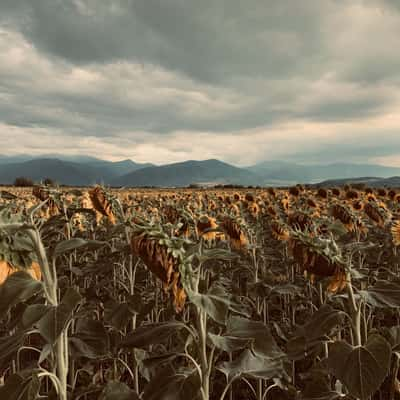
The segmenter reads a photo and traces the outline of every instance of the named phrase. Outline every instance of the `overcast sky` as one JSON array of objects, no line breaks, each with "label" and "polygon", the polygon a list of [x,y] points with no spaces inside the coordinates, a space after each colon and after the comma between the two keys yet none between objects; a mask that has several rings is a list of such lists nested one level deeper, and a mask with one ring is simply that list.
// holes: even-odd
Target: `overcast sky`
[{"label": "overcast sky", "polygon": [[216,158],[239,165],[247,165],[266,160],[291,160],[299,162],[364,161],[400,166],[400,0],[0,0],[0,154],[42,153],[84,154],[112,160],[130,158],[139,162],[149,161],[157,164],[194,159]]}]

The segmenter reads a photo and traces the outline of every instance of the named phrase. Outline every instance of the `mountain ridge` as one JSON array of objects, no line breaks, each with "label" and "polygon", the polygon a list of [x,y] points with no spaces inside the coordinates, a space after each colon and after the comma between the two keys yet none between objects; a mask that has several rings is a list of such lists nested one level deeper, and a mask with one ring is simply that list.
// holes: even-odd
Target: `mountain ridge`
[{"label": "mountain ridge", "polygon": [[340,180],[357,181],[371,177],[375,180],[391,178],[393,184],[397,185],[395,177],[400,176],[400,168],[390,167],[375,164],[335,163],[327,164],[309,165],[284,161],[267,161],[248,167],[238,167],[217,159],[197,160],[190,160],[162,165],[156,165],[149,163],[137,163],[129,159],[117,161],[109,161],[89,156],[79,156],[43,157],[25,155],[13,156],[0,156],[0,184],[12,184],[17,177],[23,176],[39,182],[49,177],[60,184],[83,186],[97,184],[103,184],[113,186],[129,186],[180,187],[195,184],[201,185],[232,184],[260,186],[289,186],[298,183],[305,183],[326,185],[327,180],[331,185]]}]

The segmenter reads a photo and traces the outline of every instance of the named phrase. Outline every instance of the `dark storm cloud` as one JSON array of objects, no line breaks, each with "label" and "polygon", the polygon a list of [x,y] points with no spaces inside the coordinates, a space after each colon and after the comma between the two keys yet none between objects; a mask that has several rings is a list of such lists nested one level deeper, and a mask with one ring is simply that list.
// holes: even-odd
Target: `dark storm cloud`
[{"label": "dark storm cloud", "polygon": [[[89,138],[99,151],[110,148],[122,155],[130,149],[132,156],[154,155],[154,143],[163,143],[165,154],[160,153],[161,161],[172,161],[188,156],[202,158],[213,156],[240,162],[254,161],[286,154],[301,159],[317,158],[327,150],[332,157],[347,157],[351,154],[361,158],[376,157],[372,152],[375,134],[384,142],[378,149],[383,157],[395,142],[391,142],[393,132],[400,127],[396,121],[386,125],[384,116],[399,111],[400,59],[395,49],[400,47],[400,6],[396,0],[305,0],[301,1],[217,0],[190,1],[182,0],[1,0],[0,5],[0,137],[10,127],[15,127],[22,136],[24,129],[34,142],[39,133],[57,136],[57,146],[75,137]],[[381,125],[375,133],[366,129],[371,119],[377,119]],[[342,141],[343,135],[358,137],[345,148]],[[318,134],[318,129],[330,132],[330,140]],[[366,145],[360,145],[359,137],[364,137]],[[242,151],[247,136],[247,151]]]},{"label": "dark storm cloud", "polygon": [[200,2],[177,0],[73,1],[57,0],[17,1],[7,0],[2,13],[41,50],[74,63],[107,62],[126,59],[157,64],[169,69],[177,70],[197,79],[216,82],[238,75],[287,77],[300,70],[311,74],[314,68],[307,68],[321,61],[320,46],[325,37],[319,19],[321,12],[329,12],[330,7],[324,7],[310,0],[299,2],[269,2],[230,0],[204,0]]}]

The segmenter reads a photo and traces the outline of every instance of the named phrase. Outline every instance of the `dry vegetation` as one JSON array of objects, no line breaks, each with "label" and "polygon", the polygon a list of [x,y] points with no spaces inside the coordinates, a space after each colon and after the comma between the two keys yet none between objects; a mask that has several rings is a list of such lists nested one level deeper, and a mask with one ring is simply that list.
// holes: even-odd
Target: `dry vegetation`
[{"label": "dry vegetation", "polygon": [[241,190],[109,190],[99,187],[86,189],[4,188],[0,192],[0,399],[141,399],[145,400],[194,399],[242,400],[301,399],[318,400],[351,399],[399,399],[400,299],[399,257],[396,250],[400,243],[400,190],[353,188],[310,189],[297,186],[289,189]]}]

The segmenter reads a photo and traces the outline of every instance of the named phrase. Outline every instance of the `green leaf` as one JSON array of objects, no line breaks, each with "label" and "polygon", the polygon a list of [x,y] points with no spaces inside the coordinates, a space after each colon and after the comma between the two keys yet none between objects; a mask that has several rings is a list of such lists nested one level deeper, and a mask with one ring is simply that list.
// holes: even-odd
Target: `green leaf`
[{"label": "green leaf", "polygon": [[11,336],[6,336],[0,337],[0,371],[4,368],[9,366],[11,361],[14,357],[18,350],[22,345],[25,336],[25,332],[18,332]]},{"label": "green leaf", "polygon": [[238,358],[231,362],[224,362],[218,365],[217,369],[224,373],[228,380],[231,380],[243,376],[259,379],[270,379],[284,376],[283,364],[282,360],[269,358],[253,353],[251,350],[247,349],[242,352]]},{"label": "green leaf", "polygon": [[49,357],[48,356],[52,353],[52,346],[49,344],[45,344],[42,349],[39,359],[38,364],[40,364],[45,360]]},{"label": "green leaf", "polygon": [[229,336],[224,335],[224,336],[212,334],[213,333],[208,333],[208,338],[212,345],[219,349],[229,353],[239,350],[243,349],[250,346],[252,342],[252,339]]},{"label": "green leaf", "polygon": [[226,335],[251,340],[254,353],[259,354],[265,357],[274,358],[282,358],[284,354],[276,343],[268,327],[261,322],[255,321],[240,317],[232,316],[228,322]]},{"label": "green leaf", "polygon": [[153,369],[158,368],[164,364],[172,361],[178,357],[179,356],[178,354],[174,352],[175,353],[168,353],[143,359],[141,362],[144,368],[151,370]]},{"label": "green leaf", "polygon": [[158,323],[144,325],[138,328],[125,337],[119,344],[120,347],[145,348],[150,345],[160,343],[166,340],[178,331],[184,328],[185,324],[181,322],[173,321],[168,322]]},{"label": "green leaf", "polygon": [[98,400],[139,400],[139,397],[136,392],[131,389],[124,383],[117,381],[111,381],[107,383],[100,396]]},{"label": "green leaf", "polygon": [[13,306],[28,299],[42,291],[43,289],[42,283],[32,278],[31,275],[24,271],[17,271],[9,276],[6,280],[0,287],[0,319],[3,318],[5,313]]},{"label": "green leaf", "polygon": [[40,382],[36,372],[31,371],[27,370],[14,374],[7,378],[4,386],[0,386],[0,398],[10,400],[37,400],[40,387]]},{"label": "green leaf", "polygon": [[360,291],[360,293],[371,306],[381,308],[396,308],[400,307],[400,285],[396,283],[382,280],[378,280],[376,284],[368,289],[369,290]]},{"label": "green leaf", "polygon": [[387,327],[383,328],[383,332],[382,332],[385,338],[386,339],[387,339],[390,344],[392,348],[392,351],[394,351],[398,352],[400,349],[400,326],[397,325],[392,327],[388,328]]},{"label": "green leaf", "polygon": [[323,343],[323,340],[320,338],[313,340],[308,340],[303,336],[297,336],[290,339],[287,343],[286,349],[288,357],[292,360],[301,360],[311,355],[321,352]]},{"label": "green leaf", "polygon": [[109,353],[110,347],[108,334],[102,323],[98,321],[86,319],[78,319],[75,326],[75,332],[69,339],[71,351],[74,357],[74,358],[83,357],[94,359],[105,357]]},{"label": "green leaf", "polygon": [[320,307],[318,311],[314,313],[305,325],[298,327],[295,333],[295,336],[301,336],[305,337],[307,341],[313,341],[324,336],[324,335],[329,334],[334,327],[341,324],[344,316],[344,313],[341,311],[333,309],[330,305],[325,304]]},{"label": "green leaf", "polygon": [[143,395],[143,400],[194,400],[198,399],[200,388],[200,379],[197,370],[183,369],[176,371],[169,367],[163,368],[165,369],[160,370],[146,386]]},{"label": "green leaf", "polygon": [[330,345],[329,350],[328,364],[332,372],[341,382],[345,384],[351,395],[362,400],[368,399],[371,395],[377,391],[389,372],[391,356],[392,353],[390,344],[381,336],[377,335],[371,335],[368,340],[365,346],[353,347],[346,342],[342,341],[338,341]]},{"label": "green leaf", "polygon": [[312,370],[308,373],[306,385],[303,391],[302,389],[300,400],[336,400],[342,398],[341,394],[336,391],[331,390],[331,378],[325,368],[322,370],[316,369]]},{"label": "green leaf", "polygon": [[22,316],[22,326],[27,329],[30,328],[37,322],[48,312],[51,307],[47,305],[41,304],[32,304],[34,305],[29,305],[25,310]]},{"label": "green leaf", "polygon": [[229,308],[226,299],[212,294],[206,294],[196,293],[189,291],[188,295],[192,303],[201,310],[203,311],[216,322],[220,324],[225,324],[228,314]]},{"label": "green leaf", "polygon": [[20,395],[24,392],[25,388],[28,384],[21,375],[17,374],[13,374],[7,379],[4,386],[0,386],[0,398],[10,400],[16,400],[20,399]]},{"label": "green leaf", "polygon": [[86,246],[92,249],[95,249],[108,244],[105,242],[94,240],[87,240],[80,238],[74,238],[68,240],[62,241],[57,244],[54,250],[54,257],[56,257],[70,251],[81,248]]},{"label": "green leaf", "polygon": [[[232,252],[225,249],[217,248],[213,248],[211,249],[203,249],[201,255],[197,255],[197,257],[201,263],[211,260],[212,260],[232,261],[240,257],[238,255]],[[218,232],[222,232],[221,230],[217,229],[213,229],[211,230],[207,230],[211,232],[214,231]]]},{"label": "green leaf", "polygon": [[55,307],[51,307],[43,317],[39,321],[37,325],[42,336],[49,344],[53,345],[67,325],[72,316],[72,312],[81,300],[80,294],[74,288],[69,288],[65,294],[60,304]]}]

